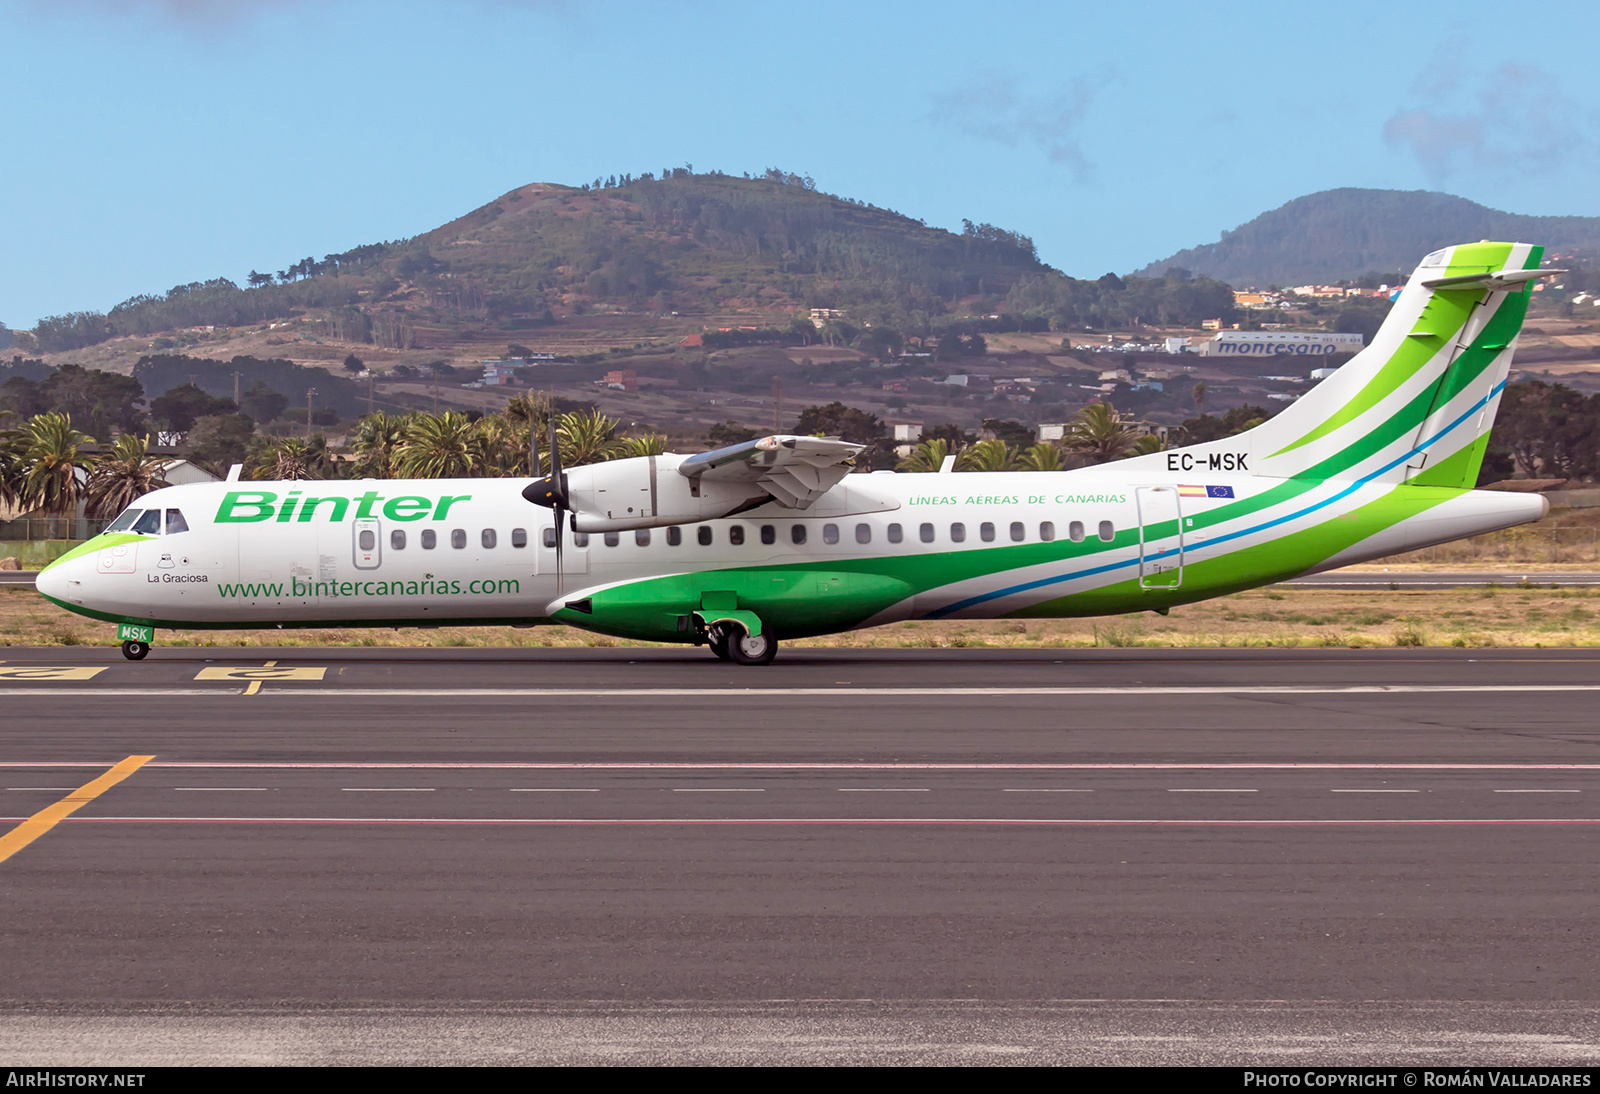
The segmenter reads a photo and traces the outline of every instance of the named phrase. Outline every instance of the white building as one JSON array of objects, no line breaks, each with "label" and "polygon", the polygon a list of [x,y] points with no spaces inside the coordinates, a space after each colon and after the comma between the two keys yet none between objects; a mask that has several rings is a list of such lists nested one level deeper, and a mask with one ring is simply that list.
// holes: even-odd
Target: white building
[{"label": "white building", "polygon": [[1358,352],[1363,346],[1363,336],[1358,334],[1311,332],[1254,331],[1250,332],[1229,331],[1221,332],[1196,347],[1200,355],[1208,357],[1239,356],[1281,357],[1285,356],[1316,357]]}]

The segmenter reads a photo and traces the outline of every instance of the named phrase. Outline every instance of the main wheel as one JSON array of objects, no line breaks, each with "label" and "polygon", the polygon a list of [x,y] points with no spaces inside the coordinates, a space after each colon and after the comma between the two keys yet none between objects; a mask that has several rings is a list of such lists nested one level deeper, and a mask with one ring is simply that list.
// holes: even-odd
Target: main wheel
[{"label": "main wheel", "polygon": [[723,628],[717,628],[712,632],[712,636],[708,643],[709,647],[718,659],[726,661],[731,659],[730,646],[730,636]]},{"label": "main wheel", "polygon": [[136,661],[144,659],[151,649],[148,643],[133,641],[124,641],[121,645],[123,654],[127,659]]},{"label": "main wheel", "polygon": [[767,665],[775,658],[778,642],[769,632],[753,636],[746,633],[737,634],[729,644],[729,653],[732,660],[739,665]]}]

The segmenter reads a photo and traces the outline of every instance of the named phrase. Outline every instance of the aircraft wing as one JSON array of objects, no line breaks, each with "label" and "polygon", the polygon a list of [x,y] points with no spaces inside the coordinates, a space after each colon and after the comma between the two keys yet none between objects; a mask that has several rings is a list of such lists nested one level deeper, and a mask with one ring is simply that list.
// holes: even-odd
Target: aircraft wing
[{"label": "aircraft wing", "polygon": [[781,504],[794,509],[806,509],[853,470],[855,457],[866,446],[834,439],[789,435],[773,435],[688,457],[678,465],[677,472],[693,480],[751,483],[766,491]]}]

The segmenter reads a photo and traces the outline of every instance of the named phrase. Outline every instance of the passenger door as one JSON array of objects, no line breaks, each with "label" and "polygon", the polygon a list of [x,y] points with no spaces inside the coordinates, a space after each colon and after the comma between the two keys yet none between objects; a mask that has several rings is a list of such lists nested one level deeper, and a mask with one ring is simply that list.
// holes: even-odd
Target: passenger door
[{"label": "passenger door", "polygon": [[1181,504],[1176,486],[1136,487],[1135,494],[1138,511],[1140,538],[1140,587],[1153,589],[1176,588],[1182,585],[1184,542],[1183,538]]}]

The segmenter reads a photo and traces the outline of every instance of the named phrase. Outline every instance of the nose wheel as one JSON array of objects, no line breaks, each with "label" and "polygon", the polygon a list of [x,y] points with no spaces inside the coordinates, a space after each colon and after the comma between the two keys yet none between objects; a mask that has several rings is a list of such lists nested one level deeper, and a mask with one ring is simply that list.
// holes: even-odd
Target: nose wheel
[{"label": "nose wheel", "polygon": [[150,651],[150,643],[138,641],[122,641],[121,646],[122,652],[126,659],[136,661],[144,659]]}]

